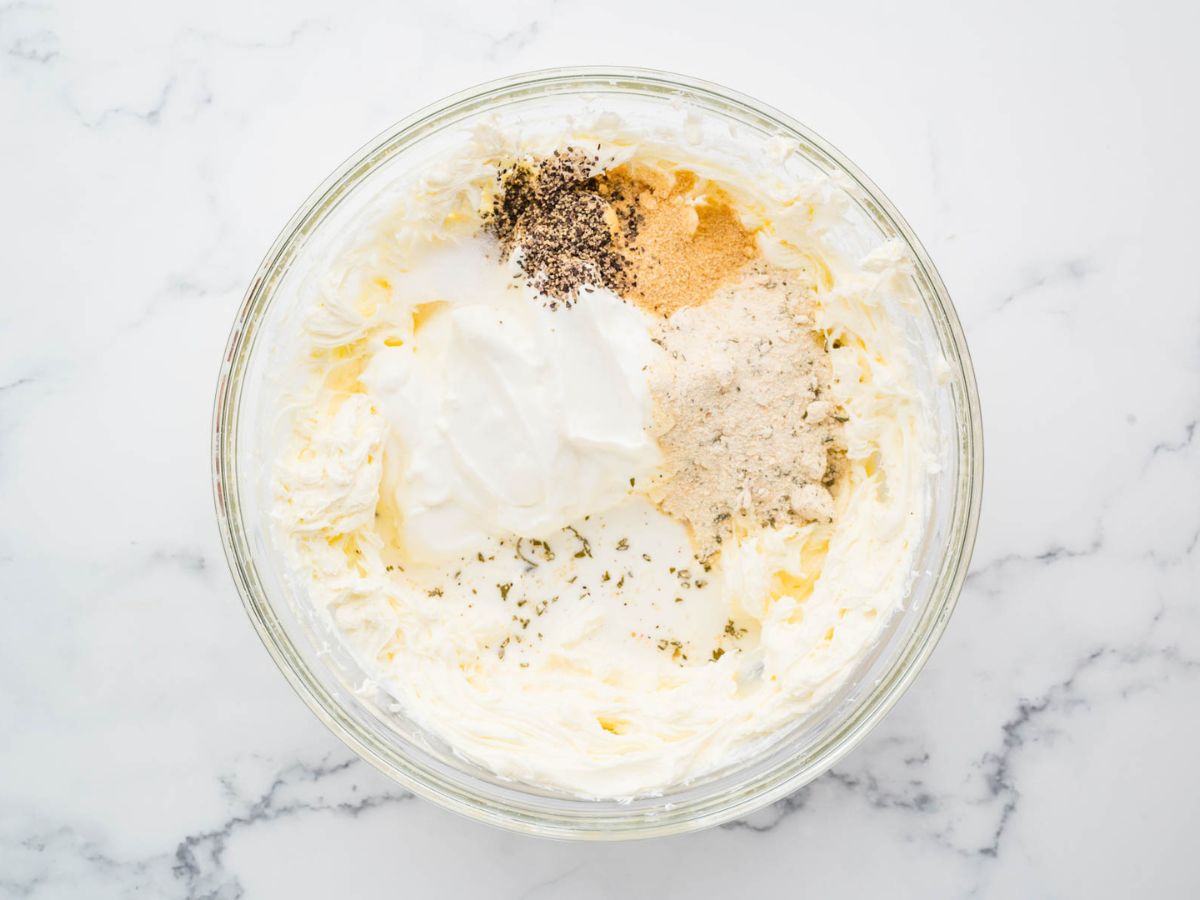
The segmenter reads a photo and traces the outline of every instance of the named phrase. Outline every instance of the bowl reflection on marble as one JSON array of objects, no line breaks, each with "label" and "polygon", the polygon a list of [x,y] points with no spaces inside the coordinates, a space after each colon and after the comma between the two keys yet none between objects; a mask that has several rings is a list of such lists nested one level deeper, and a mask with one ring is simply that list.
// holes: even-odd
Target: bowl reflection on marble
[{"label": "bowl reflection on marble", "polygon": [[[230,335],[215,402],[213,443],[214,489],[219,522],[231,570],[253,625],[288,681],[320,719],[359,755],[414,792],[474,818],[528,833],[565,838],[619,839],[685,832],[735,819],[793,792],[822,773],[856,745],[900,697],[926,660],[947,623],[965,576],[977,526],[982,482],[982,437],[976,389],[964,338],[947,292],[925,251],[891,204],[851,163],[813,133],[777,111],[713,85],[665,73],[625,69],[570,69],[520,75],[473,89],[411,116],[363,148],[316,191],[284,229],[255,276]],[[901,240],[912,260],[912,287],[921,302],[903,312],[904,333],[916,352],[913,370],[939,440],[941,463],[926,479],[927,522],[913,561],[913,578],[901,611],[891,617],[883,635],[831,701],[761,747],[753,755],[685,785],[627,802],[588,800],[504,780],[455,754],[452,748],[405,717],[386,694],[372,687],[356,661],[293,588],[269,534],[269,458],[261,435],[272,417],[267,361],[277,338],[295,311],[306,254],[345,226],[388,180],[438,158],[454,135],[485,118],[502,127],[572,115],[591,103],[643,122],[681,106],[728,122],[750,141],[789,141],[799,148],[789,159],[798,178],[827,175],[842,187],[864,251],[887,240]]]}]

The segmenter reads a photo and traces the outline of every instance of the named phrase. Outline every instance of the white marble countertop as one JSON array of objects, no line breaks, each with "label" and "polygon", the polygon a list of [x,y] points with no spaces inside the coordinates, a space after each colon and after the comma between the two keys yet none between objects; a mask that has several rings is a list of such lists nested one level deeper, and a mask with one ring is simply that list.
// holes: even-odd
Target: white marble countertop
[{"label": "white marble countertop", "polygon": [[[1118,4],[688,4],[686,13],[646,2],[378,3],[314,0],[63,3],[0,4],[0,160],[5,172],[0,224],[0,600],[0,897],[187,898],[923,896],[1042,897],[1197,896],[1200,883],[1192,848],[1200,831],[1200,314],[1194,205],[1200,196],[1195,5]],[[406,795],[329,735],[277,674],[243,614],[220,549],[209,491],[210,404],[227,331],[248,279],[277,231],[307,193],[358,145],[417,106],[479,81],[520,70],[586,62],[641,64],[711,78],[788,110],[841,148],[885,189],[923,238],[957,301],[979,374],[988,452],[984,516],[972,575],[942,645],[905,699],[859,749],[807,789],[742,823],[685,838],[591,847],[537,841],[474,824]]]}]

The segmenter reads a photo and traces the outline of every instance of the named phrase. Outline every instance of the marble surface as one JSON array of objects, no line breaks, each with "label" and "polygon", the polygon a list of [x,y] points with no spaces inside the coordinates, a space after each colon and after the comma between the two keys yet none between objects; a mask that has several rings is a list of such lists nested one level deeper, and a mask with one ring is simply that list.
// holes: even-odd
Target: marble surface
[{"label": "marble surface", "polygon": [[[689,3],[686,13],[643,2],[379,3],[314,0],[63,3],[0,3],[0,160],[6,173],[0,219],[0,600],[0,897],[629,897],[824,896],[1019,897],[1196,896],[1200,889],[1192,848],[1200,829],[1200,548],[1200,290],[1194,273],[1198,174],[1196,6],[1131,4],[744,4]],[[307,192],[362,142],[417,106],[491,76],[584,61],[643,64],[723,81],[791,112],[831,140],[875,178],[922,235],[956,299],[979,373],[988,451],[984,514],[973,571],[945,639],[910,693],[860,748],[812,786],[741,823],[684,838],[611,846],[560,845],[490,830],[410,797],[350,754],[293,696],[252,633],[224,565],[210,500],[208,449],[211,400],[227,329],[258,258]]]}]

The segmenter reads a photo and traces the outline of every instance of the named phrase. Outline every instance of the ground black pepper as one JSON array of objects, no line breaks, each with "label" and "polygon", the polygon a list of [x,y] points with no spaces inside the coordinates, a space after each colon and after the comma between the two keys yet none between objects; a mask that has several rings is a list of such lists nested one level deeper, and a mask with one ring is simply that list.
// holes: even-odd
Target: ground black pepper
[{"label": "ground black pepper", "polygon": [[621,294],[631,287],[623,249],[636,235],[639,219],[634,204],[624,202],[619,189],[594,173],[600,158],[569,147],[545,157],[528,158],[498,170],[497,189],[490,209],[485,211],[483,228],[497,239],[505,260],[519,249],[518,265],[532,287],[545,297],[551,309],[573,304],[581,291],[597,285]]}]

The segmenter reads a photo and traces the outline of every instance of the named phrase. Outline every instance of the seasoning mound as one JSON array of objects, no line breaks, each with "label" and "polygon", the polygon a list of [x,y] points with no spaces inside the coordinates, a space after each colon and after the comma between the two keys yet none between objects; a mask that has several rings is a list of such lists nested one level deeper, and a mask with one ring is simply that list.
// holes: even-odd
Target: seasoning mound
[{"label": "seasoning mound", "polygon": [[570,147],[545,157],[519,160],[499,170],[491,207],[484,212],[484,229],[498,240],[503,259],[517,253],[518,265],[532,287],[549,300],[549,307],[570,306],[587,286],[605,287],[622,295],[632,286],[625,257],[626,245],[638,228],[636,207],[622,202],[624,196],[595,174],[599,159]]},{"label": "seasoning mound", "polygon": [[656,339],[665,352],[649,371],[651,392],[655,396],[658,438],[665,460],[663,476],[650,492],[664,511],[690,525],[701,558],[712,558],[739,527],[771,527],[832,519],[835,510],[831,493],[843,451],[837,407],[827,399],[833,373],[822,335],[813,328],[814,289],[803,272],[788,272],[756,263],[735,281],[723,287],[703,306],[683,309],[658,326]]},{"label": "seasoning mound", "polygon": [[630,198],[639,226],[632,238],[627,264],[631,277],[630,298],[652,313],[668,316],[682,308],[700,305],[708,301],[717,289],[739,273],[758,253],[753,233],[742,225],[727,195],[715,183],[701,180],[690,170],[662,171],[645,167],[620,166],[607,174],[607,182],[614,195]]}]

